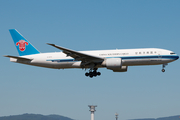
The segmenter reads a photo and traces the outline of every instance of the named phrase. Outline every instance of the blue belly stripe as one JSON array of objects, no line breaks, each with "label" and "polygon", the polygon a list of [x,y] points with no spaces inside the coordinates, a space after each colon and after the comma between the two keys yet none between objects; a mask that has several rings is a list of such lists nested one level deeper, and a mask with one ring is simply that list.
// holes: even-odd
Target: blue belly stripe
[{"label": "blue belly stripe", "polygon": [[[179,58],[179,56],[175,56],[169,55],[171,56],[167,55],[163,55],[165,56],[133,56],[127,57],[129,56],[123,57],[124,56],[120,57],[105,57],[108,58],[122,58],[122,60],[135,59],[168,59],[175,60]],[[59,62],[76,62],[79,60],[71,59],[55,59],[53,60],[48,60],[46,61]]]}]

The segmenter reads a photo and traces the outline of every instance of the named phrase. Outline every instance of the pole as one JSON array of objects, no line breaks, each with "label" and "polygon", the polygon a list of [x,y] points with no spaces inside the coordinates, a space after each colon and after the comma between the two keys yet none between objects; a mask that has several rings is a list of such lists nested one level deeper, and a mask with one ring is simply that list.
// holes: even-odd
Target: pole
[{"label": "pole", "polygon": [[92,105],[89,105],[90,110],[89,110],[91,113],[91,120],[94,120],[94,112],[96,111],[95,108],[96,107],[98,106],[94,105],[96,106]]}]

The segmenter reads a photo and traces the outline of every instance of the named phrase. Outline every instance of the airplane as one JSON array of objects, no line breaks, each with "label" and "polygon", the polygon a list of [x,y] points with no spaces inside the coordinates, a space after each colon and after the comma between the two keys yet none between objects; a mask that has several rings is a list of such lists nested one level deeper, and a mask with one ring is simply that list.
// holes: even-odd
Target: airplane
[{"label": "airplane", "polygon": [[179,56],[172,51],[163,49],[155,48],[132,49],[126,49],[104,50],[82,51],[77,51],[65,48],[54,44],[48,43],[47,44],[61,50],[61,52],[40,53],[28,40],[15,29],[10,29],[9,31],[16,47],[19,54],[19,56],[5,55],[5,57],[9,57],[11,62],[19,63],[29,65],[48,68],[59,69],[78,68],[85,69],[89,69],[89,72],[85,72],[85,76],[92,78],[101,75],[101,72],[97,72],[98,68],[106,68],[113,71],[114,72],[126,72],[128,68],[128,66],[151,65],[158,65],[162,64],[162,72],[165,72],[165,66],[169,63],[179,59]]}]

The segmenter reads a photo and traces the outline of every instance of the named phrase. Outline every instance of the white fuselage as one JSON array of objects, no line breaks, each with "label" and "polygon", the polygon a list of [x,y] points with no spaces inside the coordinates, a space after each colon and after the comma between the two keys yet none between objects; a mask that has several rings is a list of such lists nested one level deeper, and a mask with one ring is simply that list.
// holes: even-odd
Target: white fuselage
[{"label": "white fuselage", "polygon": [[[173,61],[179,58],[180,57],[171,51],[163,49],[151,48],[146,48],[144,49],[127,49],[105,50],[85,51],[78,51],[85,54],[96,56],[99,57],[106,59],[111,58],[121,58],[122,60],[122,66],[127,66],[146,65],[152,65],[165,64]],[[14,62],[31,65],[42,67],[52,68],[57,69],[76,68],[82,68],[81,63],[81,61],[78,61],[73,58],[68,56],[62,52],[56,52],[52,53],[41,53],[32,55],[20,56],[24,58],[32,59],[31,61],[27,60],[21,60],[13,58],[9,59],[13,62]],[[102,65],[98,65],[98,67],[103,67]]]}]

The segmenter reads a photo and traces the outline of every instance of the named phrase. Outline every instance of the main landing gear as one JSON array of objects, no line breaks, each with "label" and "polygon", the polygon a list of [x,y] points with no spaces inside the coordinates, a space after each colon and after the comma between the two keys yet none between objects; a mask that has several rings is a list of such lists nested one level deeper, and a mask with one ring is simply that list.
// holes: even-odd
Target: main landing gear
[{"label": "main landing gear", "polygon": [[97,69],[94,69],[93,72],[91,68],[88,73],[87,71],[85,74],[85,76],[89,77],[87,76],[91,77],[90,78],[98,76],[102,75],[101,74],[100,72],[97,72]]},{"label": "main landing gear", "polygon": [[167,64],[163,64],[162,67],[162,72],[165,72],[165,68],[164,70],[165,66],[169,65]]}]

